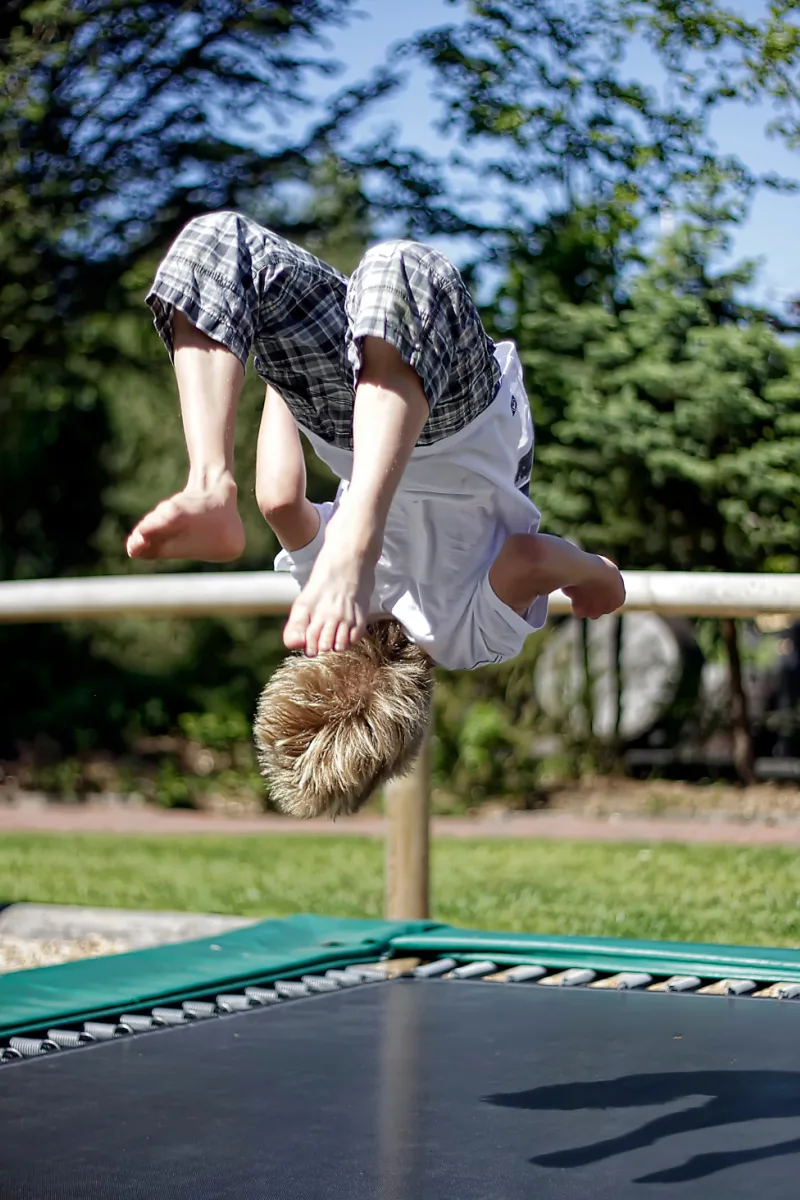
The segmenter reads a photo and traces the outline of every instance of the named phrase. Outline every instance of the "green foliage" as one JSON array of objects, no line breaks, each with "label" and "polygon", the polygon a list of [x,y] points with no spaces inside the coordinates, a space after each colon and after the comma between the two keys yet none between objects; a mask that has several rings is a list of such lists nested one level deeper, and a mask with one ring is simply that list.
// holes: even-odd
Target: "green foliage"
[{"label": "green foliage", "polygon": [[685,227],[665,243],[614,308],[598,299],[579,308],[565,299],[553,304],[533,287],[526,298],[540,298],[540,312],[530,306],[521,320],[520,341],[535,408],[543,410],[536,489],[552,529],[578,537],[583,545],[617,558],[629,567],[755,571],[797,563],[799,484],[792,466],[800,450],[800,355],[774,333],[767,318],[743,303],[738,295],[753,276],[749,267],[715,274],[711,265],[718,241],[705,231]]},{"label": "green foliage", "polygon": [[244,714],[235,710],[222,714],[213,712],[183,713],[178,720],[179,728],[189,739],[213,750],[220,751],[229,750],[232,744],[238,741],[248,741],[251,734],[250,724]]},{"label": "green foliage", "polygon": [[[155,259],[143,259],[120,280],[121,312],[96,314],[74,324],[76,343],[69,361],[88,381],[75,404],[63,371],[53,364],[34,362],[32,378],[12,373],[5,397],[11,404],[0,459],[0,576],[50,577],[58,575],[152,573],[152,565],[131,563],[124,551],[125,535],[142,514],[181,485],[186,473],[186,454],[172,369],[142,301],[155,267]],[[5,649],[5,669],[0,675],[0,704],[12,717],[0,734],[0,756],[12,757],[44,730],[69,753],[101,746],[116,750],[134,745],[138,737],[171,729],[186,707],[234,710],[248,723],[259,691],[283,653],[278,619],[205,621],[126,618],[113,621],[37,629],[0,627],[0,653]],[[355,199],[358,180],[328,162],[295,217],[305,231],[315,229],[311,247],[345,270],[362,253],[370,235]],[[254,492],[255,451],[264,387],[252,372],[246,380],[237,427],[237,468],[248,548],[236,568],[270,568],[279,545],[256,507]],[[336,486],[325,466],[309,458],[309,495],[316,500],[331,498]]]},{"label": "green foliage", "polygon": [[[438,126],[457,144],[448,162],[460,184],[458,213],[499,235],[494,245],[501,254],[507,228],[524,233],[532,218],[531,196],[545,193],[547,209],[596,203],[607,210],[619,202],[636,205],[638,213],[657,211],[667,198],[679,207],[703,189],[710,169],[722,184],[731,205],[745,204],[759,180],[740,159],[719,157],[708,130],[715,108],[731,100],[756,102],[768,96],[777,108],[776,130],[791,140],[795,135],[800,94],[797,76],[798,34],[789,3],[765,4],[760,17],[746,20],[719,2],[675,4],[674,0],[582,0],[566,5],[557,0],[474,0],[453,4],[460,18],[440,28],[424,30],[405,49],[427,63],[443,110]],[[646,40],[653,55],[653,82],[642,83],[632,74],[626,58],[633,40]]]},{"label": "green foliage", "polygon": [[[800,350],[777,333],[774,318],[743,301],[742,294],[755,278],[751,263],[721,272],[713,264],[726,243],[720,230],[718,189],[711,187],[693,222],[684,224],[637,272],[618,270],[607,218],[593,239],[601,215],[596,209],[569,211],[540,232],[537,246],[517,257],[494,311],[495,325],[512,333],[520,349],[539,435],[533,494],[545,514],[546,527],[630,568],[733,571],[798,570],[800,484],[794,467],[800,450]],[[730,621],[721,627],[730,663],[734,755],[742,780],[751,779],[753,757],[736,630]]]},{"label": "green foliage", "polygon": [[542,765],[534,754],[534,739],[545,731],[532,686],[533,671],[544,644],[545,634],[528,639],[520,656],[512,662],[474,672],[437,672],[432,763],[434,785],[440,792],[439,807],[467,808],[485,800],[499,798],[528,808],[540,804]]},{"label": "green foliage", "polygon": [[197,789],[192,779],[173,762],[166,759],[159,768],[156,783],[156,801],[161,807],[191,809],[197,807]]},{"label": "green foliage", "polygon": [[[120,272],[162,244],[170,232],[195,213],[223,207],[270,187],[281,176],[301,177],[329,123],[348,119],[340,104],[329,99],[321,108],[325,118],[295,143],[283,133],[287,117],[307,105],[312,78],[332,73],[335,65],[318,53],[326,28],[347,18],[351,0],[290,0],[278,6],[250,0],[199,0],[188,7],[173,0],[10,0],[0,21],[0,129],[3,151],[0,161],[0,210],[4,215],[0,255],[4,285],[0,297],[0,324],[15,353],[48,329],[50,344],[61,345],[60,328],[66,315],[97,310],[111,294]],[[350,96],[347,111],[359,108]]]},{"label": "green foliage", "polygon": [[638,30],[668,67],[681,96],[707,106],[733,99],[749,104],[768,97],[774,114],[767,131],[783,136],[791,145],[797,146],[800,91],[797,64],[800,40],[795,0],[765,0],[753,14],[754,5],[729,5],[697,0],[685,4],[675,0],[620,0],[619,11],[627,25]]},{"label": "green foliage", "polygon": [[[332,73],[334,65],[318,52],[325,27],[346,17],[351,0],[299,0],[267,6],[248,0],[204,0],[187,7],[172,0],[10,0],[0,16],[0,501],[0,579],[129,572],[123,537],[135,519],[182,482],[186,460],[171,373],[141,300],[159,254],[171,233],[195,213],[250,200],[266,208],[282,179],[306,180],[328,154],[328,122],[348,126],[339,102],[321,103],[314,123],[293,141],[282,131],[277,141],[253,124],[257,111],[284,130],[288,113],[304,110],[311,78]],[[275,622],[214,625],[137,620],[106,626],[0,630],[0,706],[9,717],[0,734],[0,754],[13,755],[35,742],[43,729],[68,752],[99,745],[118,750],[142,734],[166,728],[189,703],[201,708],[219,686],[246,712],[280,649]],[[268,566],[277,547],[246,491],[247,566]],[[243,400],[238,440],[252,458],[259,408],[258,389],[252,380]],[[346,98],[347,114],[359,112],[369,88]]]}]

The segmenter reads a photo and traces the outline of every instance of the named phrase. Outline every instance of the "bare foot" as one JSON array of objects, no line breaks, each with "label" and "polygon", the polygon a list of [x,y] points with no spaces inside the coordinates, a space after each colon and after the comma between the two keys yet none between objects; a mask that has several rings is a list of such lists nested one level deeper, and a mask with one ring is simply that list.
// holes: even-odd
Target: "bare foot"
[{"label": "bare foot", "polygon": [[574,615],[579,618],[595,619],[618,610],[625,601],[625,586],[619,569],[610,560],[596,555],[596,565],[585,583],[563,589],[564,594],[571,598]]},{"label": "bare foot", "polygon": [[344,650],[363,636],[366,627],[375,574],[375,565],[380,553],[380,547],[369,546],[361,551],[339,513],[333,519],[327,529],[324,543],[307,584],[294,603],[283,636],[286,647],[295,650],[304,649],[309,658],[331,650]]},{"label": "bare foot", "polygon": [[242,554],[245,543],[245,536],[236,501],[237,489],[229,475],[210,488],[204,489],[188,487],[160,504],[140,521],[129,536],[126,546],[129,557],[145,559],[189,559],[219,563],[232,561]]}]

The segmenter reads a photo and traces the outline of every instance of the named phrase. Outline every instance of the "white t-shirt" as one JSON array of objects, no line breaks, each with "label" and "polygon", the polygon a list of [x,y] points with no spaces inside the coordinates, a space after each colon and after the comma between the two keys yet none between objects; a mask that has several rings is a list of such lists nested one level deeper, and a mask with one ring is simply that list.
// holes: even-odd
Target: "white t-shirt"
[{"label": "white t-shirt", "polygon": [[[526,495],[533,454],[533,425],[516,349],[510,341],[498,344],[495,354],[503,373],[500,388],[492,404],[463,430],[432,445],[414,449],[390,509],[369,612],[393,614],[413,641],[425,649],[437,664],[448,669],[470,669],[515,658],[527,637],[545,624],[548,597],[540,596],[523,616],[500,601],[491,588],[487,573],[509,534],[538,532],[541,514]],[[316,453],[342,480],[335,502],[317,506],[322,522],[316,538],[301,550],[279,553],[274,569],[290,572],[302,588],[307,582],[330,520],[351,478],[353,455],[303,430]]]}]

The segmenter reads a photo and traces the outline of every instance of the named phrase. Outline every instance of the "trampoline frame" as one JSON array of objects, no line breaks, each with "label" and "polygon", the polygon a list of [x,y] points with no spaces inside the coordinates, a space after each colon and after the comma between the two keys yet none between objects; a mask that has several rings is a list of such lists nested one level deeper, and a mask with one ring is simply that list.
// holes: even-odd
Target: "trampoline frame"
[{"label": "trampoline frame", "polygon": [[[264,922],[212,938],[8,974],[0,977],[0,1051],[6,1061],[59,1050],[59,1041],[47,1036],[55,1030],[64,1048],[143,1031],[160,1025],[222,1016],[253,1003],[286,1003],[316,992],[372,983],[404,974],[414,978],[437,977],[529,986],[648,991],[786,1001],[800,998],[800,951],[743,947],[605,939],[564,938],[464,930],[431,922],[362,921],[309,916]],[[258,1001],[251,993],[259,990],[275,994]]]}]

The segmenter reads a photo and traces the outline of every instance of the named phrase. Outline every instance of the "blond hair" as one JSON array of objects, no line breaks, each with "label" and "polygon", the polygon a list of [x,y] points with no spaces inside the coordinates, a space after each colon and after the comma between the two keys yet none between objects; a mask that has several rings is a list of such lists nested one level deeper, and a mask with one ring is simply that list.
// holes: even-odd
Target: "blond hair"
[{"label": "blond hair", "polygon": [[372,624],[360,641],[346,650],[325,653],[315,658],[292,655],[276,670],[260,696],[254,726],[254,736],[260,764],[272,800],[281,811],[296,817],[335,816],[355,813],[379,785],[409,770],[423,740],[429,720],[433,688],[431,662],[426,653],[410,641],[397,621],[389,620]]}]

